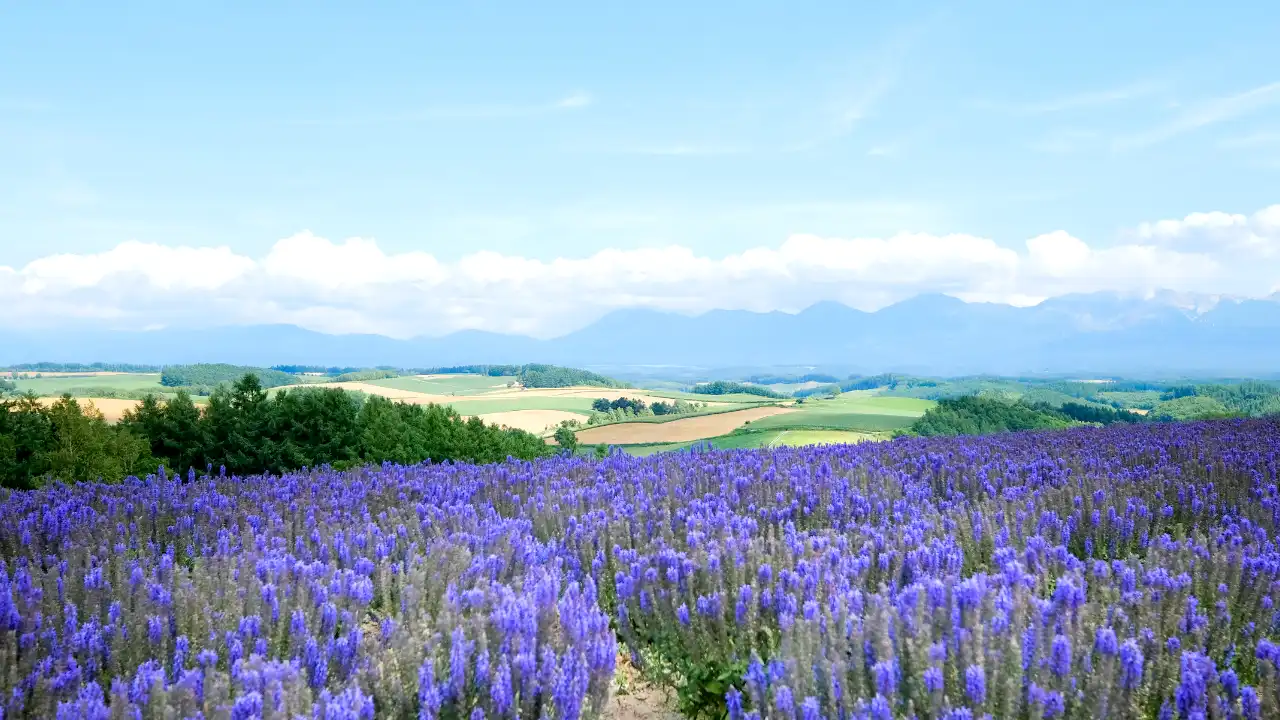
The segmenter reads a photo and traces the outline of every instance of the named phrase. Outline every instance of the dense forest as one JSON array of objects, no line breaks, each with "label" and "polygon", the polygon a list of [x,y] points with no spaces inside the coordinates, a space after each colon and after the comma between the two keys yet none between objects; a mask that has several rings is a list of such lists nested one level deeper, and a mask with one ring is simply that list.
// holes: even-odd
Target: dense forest
[{"label": "dense forest", "polygon": [[330,376],[336,376],[361,370],[364,368],[352,367],[322,366],[307,365],[274,365],[269,369],[281,372],[298,375],[301,374],[314,374]]},{"label": "dense forest", "polygon": [[184,390],[168,401],[151,396],[116,425],[107,423],[100,412],[86,411],[68,395],[48,408],[32,396],[0,399],[0,486],[31,487],[49,477],[66,481],[95,480],[119,481],[122,477],[152,473],[162,464],[172,472],[276,473],[327,464],[342,467],[365,463],[461,460],[494,463],[510,457],[529,460],[555,451],[534,434],[484,424],[478,418],[462,419],[452,408],[435,405],[407,405],[376,396],[366,398],[334,388],[302,388],[279,391],[270,397],[255,374],[246,374],[233,384],[216,386],[203,412]]},{"label": "dense forest", "polygon": [[714,381],[693,386],[689,391],[696,394],[713,395],[742,394],[749,394],[767,398],[781,399],[787,396],[763,386],[727,381]]},{"label": "dense forest", "polygon": [[909,427],[908,434],[926,436],[943,435],[980,434],[1022,430],[1062,428],[1084,423],[1100,425],[1147,422],[1148,418],[1136,413],[1106,407],[1074,402],[1065,403],[1058,407],[1045,403],[1012,402],[991,396],[971,395],[954,398],[944,398]]},{"label": "dense forest", "polygon": [[885,395],[937,400],[977,395],[1034,405],[1045,404],[1060,408],[1070,403],[1096,408],[1148,412],[1151,419],[1177,420],[1239,415],[1253,417],[1280,414],[1280,383],[1254,380],[1220,380],[1193,382],[1166,382],[1107,378],[1084,380],[1026,377],[975,376],[948,378],[933,378],[894,374],[870,376],[853,375],[841,381],[794,392],[796,399],[860,390],[875,390]]},{"label": "dense forest", "polygon": [[883,374],[872,376],[852,375],[842,381],[834,380],[829,384],[818,387],[795,391],[794,396],[798,398],[820,395],[832,395],[850,391],[883,389],[888,390],[895,390],[901,385],[928,387],[937,387],[938,381],[926,378],[915,378],[892,374]]},{"label": "dense forest", "polygon": [[422,369],[418,374],[473,374],[494,377],[518,376],[523,368],[519,365],[455,365]]},{"label": "dense forest", "polygon": [[925,436],[973,434],[986,434],[999,432],[1070,427],[1074,422],[1071,418],[1046,408],[1037,408],[1020,403],[1014,403],[975,395],[940,400],[910,427],[910,434]]},{"label": "dense forest", "polygon": [[825,373],[809,373],[800,375],[753,375],[746,378],[745,382],[761,385],[790,384],[799,384],[813,382],[832,384],[841,382],[839,378]]},{"label": "dense forest", "polygon": [[681,401],[683,400],[657,401],[650,404],[639,398],[620,397],[613,400],[599,398],[593,401],[591,413],[587,425],[595,425],[616,422],[623,422],[638,417],[680,415],[698,412],[706,408],[704,403]]},{"label": "dense forest", "polygon": [[161,376],[161,385],[173,388],[194,388],[198,394],[206,394],[216,387],[236,381],[247,373],[255,374],[263,388],[272,388],[298,383],[298,378],[292,374],[275,370],[246,367],[220,363],[218,364],[172,365],[164,367]]},{"label": "dense forest", "polygon": [[371,369],[369,370],[360,370],[343,373],[333,377],[333,380],[337,382],[363,382],[400,377],[402,373],[398,371],[385,369]]},{"label": "dense forest", "polygon": [[609,388],[629,388],[628,384],[606,376],[586,370],[541,364],[529,364],[521,367],[518,377],[520,384],[527,388],[551,388],[575,386],[589,386]]},{"label": "dense forest", "polygon": [[46,476],[69,481],[102,479],[115,482],[129,475],[144,475],[157,469],[145,439],[125,428],[107,423],[99,411],[86,412],[75,399],[67,396],[47,406],[30,395],[13,398],[0,398],[0,487],[37,487]]}]

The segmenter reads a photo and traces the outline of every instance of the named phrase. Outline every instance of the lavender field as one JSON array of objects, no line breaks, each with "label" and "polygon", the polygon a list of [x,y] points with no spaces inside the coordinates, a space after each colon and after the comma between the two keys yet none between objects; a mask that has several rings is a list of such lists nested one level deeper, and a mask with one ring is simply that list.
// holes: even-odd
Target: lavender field
[{"label": "lavender field", "polygon": [[847,718],[1280,718],[1280,556],[1275,537],[1280,518],[1280,425],[1273,421],[1221,421],[945,439],[906,439],[853,446],[544,460],[500,465],[429,465],[265,477],[153,478],[116,485],[50,486],[38,491],[0,491],[0,704],[4,718],[415,718],[462,720],[595,717],[604,710],[619,661],[674,689],[684,715],[739,720],[843,720]]}]

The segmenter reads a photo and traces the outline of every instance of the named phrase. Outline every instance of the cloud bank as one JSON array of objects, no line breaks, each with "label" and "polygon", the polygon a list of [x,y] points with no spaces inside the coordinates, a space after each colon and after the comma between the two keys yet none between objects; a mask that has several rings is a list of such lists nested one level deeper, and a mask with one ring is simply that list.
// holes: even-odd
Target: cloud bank
[{"label": "cloud bank", "polygon": [[550,337],[576,328],[613,309],[639,307],[689,312],[724,309],[797,311],[825,299],[870,311],[926,291],[946,293],[967,300],[1026,305],[1067,293],[1105,291],[1139,294],[1162,290],[1261,297],[1280,290],[1280,207],[1277,203],[1250,216],[1213,212],[1141,224],[1117,244],[1096,247],[1061,230],[1032,237],[1015,250],[978,236],[904,233],[884,238],[836,238],[794,234],[776,247],[759,247],[717,259],[677,246],[631,250],[606,249],[588,257],[540,260],[482,251],[446,263],[423,251],[388,255],[372,239],[354,238],[336,242],[305,231],[278,241],[264,257],[247,257],[224,247],[177,247],[129,241],[103,253],[47,255],[19,269],[0,265],[0,327],[45,327],[91,323],[120,328],[286,323],[330,333],[366,332],[405,337],[477,329]]}]

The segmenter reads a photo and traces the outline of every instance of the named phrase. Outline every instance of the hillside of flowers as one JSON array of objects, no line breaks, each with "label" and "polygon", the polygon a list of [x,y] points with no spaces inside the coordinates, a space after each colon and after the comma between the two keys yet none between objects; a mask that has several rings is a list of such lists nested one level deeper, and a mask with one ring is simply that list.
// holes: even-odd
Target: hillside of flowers
[{"label": "hillside of flowers", "polygon": [[1151,424],[962,438],[910,438],[857,446],[552,459],[481,466],[455,464],[307,471],[281,476],[154,477],[117,484],[52,485],[35,491],[0,491],[0,708],[3,718],[399,718],[572,720],[605,712],[618,663],[627,662],[673,690],[684,715],[737,720],[1052,718],[1280,718],[1279,422],[1239,420],[1184,424]]}]

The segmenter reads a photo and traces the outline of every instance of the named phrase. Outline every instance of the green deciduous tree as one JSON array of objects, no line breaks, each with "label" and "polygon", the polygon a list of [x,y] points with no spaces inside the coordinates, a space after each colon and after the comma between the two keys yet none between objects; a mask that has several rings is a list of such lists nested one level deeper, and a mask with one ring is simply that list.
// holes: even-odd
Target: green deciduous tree
[{"label": "green deciduous tree", "polygon": [[554,438],[557,444],[562,448],[572,453],[576,451],[578,446],[578,440],[574,431],[570,428],[562,425],[554,432]]}]

